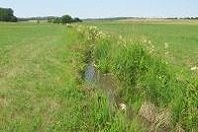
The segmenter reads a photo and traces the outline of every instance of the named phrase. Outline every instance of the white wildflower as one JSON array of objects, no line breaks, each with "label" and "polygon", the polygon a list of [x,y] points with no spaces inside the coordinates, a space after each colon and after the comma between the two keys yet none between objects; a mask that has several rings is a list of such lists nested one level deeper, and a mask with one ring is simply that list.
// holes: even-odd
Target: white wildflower
[{"label": "white wildflower", "polygon": [[152,44],[151,39],[150,41],[149,39],[148,44]]},{"label": "white wildflower", "polygon": [[149,48],[149,53],[153,53],[155,50],[155,46],[151,44],[151,46]]},{"label": "white wildflower", "polygon": [[120,35],[119,38],[121,40],[124,38]]},{"label": "white wildflower", "polygon": [[194,66],[196,67],[192,67],[191,70],[192,71],[198,70],[198,67]]},{"label": "white wildflower", "polygon": [[122,103],[120,103],[119,106],[122,111],[126,111],[126,104]]},{"label": "white wildflower", "polygon": [[168,43],[164,43],[165,47],[166,50],[169,46],[169,44]]},{"label": "white wildflower", "polygon": [[147,40],[145,39],[142,41],[145,43],[147,43]]}]

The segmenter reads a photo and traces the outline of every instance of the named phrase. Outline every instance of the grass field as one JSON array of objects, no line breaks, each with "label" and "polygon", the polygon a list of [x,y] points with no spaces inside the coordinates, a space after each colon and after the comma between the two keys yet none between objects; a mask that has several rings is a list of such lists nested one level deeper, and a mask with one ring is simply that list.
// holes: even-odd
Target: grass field
[{"label": "grass field", "polygon": [[[18,131],[22,132],[33,131],[82,131],[120,131],[129,130],[128,126],[125,120],[122,119],[123,115],[118,112],[114,113],[110,113],[107,99],[103,92],[99,90],[90,92],[89,86],[86,86],[82,79],[80,73],[85,65],[84,60],[84,43],[81,42],[85,39],[80,39],[75,31],[63,25],[40,24],[22,23],[15,24],[11,23],[1,23],[0,26],[0,102],[0,131]],[[137,126],[130,129],[137,130],[139,125],[135,121],[132,125]],[[102,103],[97,102],[99,97]]]},{"label": "grass field", "polygon": [[75,78],[75,70],[73,69],[75,66],[73,60],[78,60],[78,53],[74,53],[71,49],[72,45],[79,43],[75,35],[72,31],[68,31],[64,26],[43,24],[45,25],[27,24],[4,24],[0,24],[0,98],[0,131],[64,131],[72,129],[71,122],[75,111],[74,109],[80,102],[81,97],[76,91],[77,85]]},{"label": "grass field", "polygon": [[[153,45],[157,54],[165,57],[168,61],[180,66],[187,66],[189,69],[194,66],[198,65],[198,33],[197,35],[198,27],[198,22],[196,21],[130,21],[122,22],[94,23],[94,25],[96,25],[100,28],[105,31],[107,31],[113,34],[121,35],[129,40],[129,39],[134,42],[137,43],[145,43],[150,46]],[[165,54],[167,50],[170,51],[168,55]],[[166,46],[164,45],[167,45],[167,49],[165,48]]]},{"label": "grass field", "polygon": [[[198,130],[198,112],[197,108],[198,104],[198,91],[197,71],[191,71],[190,68],[198,65],[198,23],[194,22],[192,23],[184,22],[180,23],[156,22],[92,22],[79,25],[70,26],[42,23],[43,24],[23,23],[0,23],[0,131],[82,131],[135,131],[133,132],[141,131],[157,130],[165,125],[164,131],[173,131],[184,130],[193,132]],[[116,94],[119,98],[118,104],[111,106],[107,95],[104,90],[99,89],[100,86],[93,86],[86,83],[82,77],[88,59],[93,62],[99,72],[111,75],[115,80],[117,87],[115,90]],[[144,107],[145,102],[150,102],[157,107],[158,115],[151,115],[152,117],[156,116],[156,121],[149,123],[139,118],[141,111],[145,113],[149,112]],[[124,103],[128,108],[124,111],[120,110],[119,103]],[[96,25],[99,29],[92,27],[85,27],[85,25]],[[132,118],[127,117],[133,114]],[[91,87],[99,88],[96,90]]]}]

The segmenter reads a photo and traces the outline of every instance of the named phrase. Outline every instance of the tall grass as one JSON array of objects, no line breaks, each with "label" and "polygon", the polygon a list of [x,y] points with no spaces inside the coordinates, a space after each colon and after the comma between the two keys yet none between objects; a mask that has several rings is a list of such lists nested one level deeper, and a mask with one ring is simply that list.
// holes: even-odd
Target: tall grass
[{"label": "tall grass", "polygon": [[[98,69],[104,73],[111,73],[115,75],[120,82],[122,86],[118,93],[120,97],[126,102],[131,105],[135,107],[137,113],[142,104],[147,101],[154,103],[161,111],[166,110],[170,111],[171,116],[170,123],[171,130],[176,130],[180,126],[187,131],[198,131],[198,107],[197,109],[198,103],[197,93],[198,87],[198,81],[196,76],[189,77],[189,74],[184,74],[180,75],[177,70],[173,68],[172,64],[167,64],[164,60],[151,54],[145,47],[140,44],[135,43],[131,43],[130,41],[108,35],[100,31],[95,27],[86,27],[78,26],[77,28],[79,32],[86,40],[86,45],[91,45],[90,52],[91,57],[95,63]],[[100,123],[100,118],[106,118],[108,114],[107,109],[104,109],[103,114],[106,113],[105,117],[95,117]]]},{"label": "tall grass", "polygon": [[[126,117],[126,113],[121,110],[115,105],[110,102],[106,92],[100,89],[100,86],[87,84],[85,82],[84,86],[81,86],[80,90],[84,92],[83,96],[84,98],[82,104],[77,107],[75,111],[78,116],[78,121],[74,118],[73,124],[69,125],[71,126],[71,131],[110,131],[114,132],[115,131],[145,131],[146,129],[140,124],[134,120],[129,122]],[[111,48],[105,44],[110,42],[108,42],[108,38],[105,34],[101,33],[98,33],[101,35],[97,35],[97,40],[94,34],[98,32],[99,31],[87,32],[82,26],[78,27],[79,36],[80,40],[82,40],[80,48],[80,50],[78,46],[77,52],[78,52],[82,55],[80,60],[82,61],[76,65],[81,65],[85,70],[86,65],[86,63],[92,63],[95,61],[97,61],[93,55],[94,54],[98,54],[98,57],[103,56],[100,58],[105,60],[96,63],[100,63],[101,67],[97,67],[102,71],[105,73],[109,72],[107,66],[105,66],[107,60],[110,60],[106,58],[104,58],[108,53],[100,48],[96,48],[96,43],[100,40],[101,45],[97,45],[97,46],[106,45],[106,49]],[[98,30],[94,27],[89,28],[88,30]],[[84,71],[82,68],[80,72],[82,75]],[[84,35],[88,36],[91,35],[91,37],[87,37],[87,39]],[[97,51],[95,50],[101,50],[99,51],[95,52]]]}]

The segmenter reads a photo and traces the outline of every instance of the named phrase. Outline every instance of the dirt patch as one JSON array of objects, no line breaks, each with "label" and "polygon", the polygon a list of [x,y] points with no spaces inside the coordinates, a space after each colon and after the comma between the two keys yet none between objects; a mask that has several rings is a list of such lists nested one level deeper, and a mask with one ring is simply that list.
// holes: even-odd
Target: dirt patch
[{"label": "dirt patch", "polygon": [[148,121],[149,127],[150,125],[150,130],[148,131],[155,131],[164,132],[171,131],[172,126],[171,125],[171,113],[170,111],[166,109],[166,110],[159,111],[159,110],[153,103],[149,102],[144,102],[139,111],[139,116],[143,118],[147,123]]},{"label": "dirt patch", "polygon": [[156,106],[155,108],[155,105],[149,102],[144,102],[139,111],[139,115],[145,119],[149,122],[154,123],[156,119],[158,113],[156,112],[158,111]]}]

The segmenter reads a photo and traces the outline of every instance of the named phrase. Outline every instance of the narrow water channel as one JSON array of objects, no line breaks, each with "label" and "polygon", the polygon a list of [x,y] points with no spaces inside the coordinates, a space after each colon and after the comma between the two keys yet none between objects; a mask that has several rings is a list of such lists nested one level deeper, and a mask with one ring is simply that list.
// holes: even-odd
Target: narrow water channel
[{"label": "narrow water channel", "polygon": [[94,66],[91,64],[89,64],[86,66],[85,73],[84,77],[86,82],[90,83],[94,83],[96,80],[96,72]]},{"label": "narrow water channel", "polygon": [[109,102],[111,106],[115,106],[118,102],[117,101],[116,93],[115,91],[117,86],[116,85],[111,76],[112,75],[107,75],[103,74],[95,68],[93,64],[89,64],[86,66],[85,73],[84,77],[86,82],[89,82],[87,83],[93,85],[97,86],[93,88],[99,88],[103,90],[106,94],[108,98]]}]

